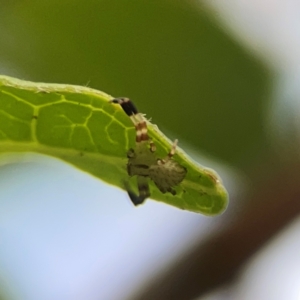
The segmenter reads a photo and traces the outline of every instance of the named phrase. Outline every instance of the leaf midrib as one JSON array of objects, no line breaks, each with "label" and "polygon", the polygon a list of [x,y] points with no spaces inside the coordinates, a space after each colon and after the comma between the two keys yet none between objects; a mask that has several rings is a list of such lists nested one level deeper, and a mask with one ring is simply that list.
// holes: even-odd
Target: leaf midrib
[{"label": "leaf midrib", "polygon": [[80,153],[84,153],[84,155],[88,155],[91,158],[95,159],[95,161],[103,161],[111,163],[117,165],[124,162],[124,158],[116,156],[108,155],[97,152],[92,152],[76,150],[68,148],[54,147],[50,145],[45,145],[39,144],[35,142],[0,142],[0,153],[14,153],[30,152],[42,154],[46,154],[55,157],[57,157],[53,154],[58,154],[58,157],[65,156],[66,154],[74,156],[80,156]]}]

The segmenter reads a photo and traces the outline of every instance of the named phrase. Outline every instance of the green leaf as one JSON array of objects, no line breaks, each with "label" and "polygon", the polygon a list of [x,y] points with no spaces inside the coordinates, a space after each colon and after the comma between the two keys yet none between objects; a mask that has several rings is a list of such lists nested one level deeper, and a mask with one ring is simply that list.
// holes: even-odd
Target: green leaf
[{"label": "green leaf", "polygon": [[[129,148],[135,148],[135,130],[130,120],[119,105],[114,105],[109,102],[112,97],[102,92],[85,87],[59,84],[34,83],[20,80],[5,76],[0,76],[0,154],[29,152],[33,152],[52,156],[60,159],[110,184],[125,189],[125,182],[130,182],[130,186],[136,186],[135,182],[136,178],[129,178],[126,168],[127,160],[126,154]],[[187,175],[181,184],[175,188],[177,193],[174,197],[171,193],[162,194],[154,184],[150,183],[151,198],[183,209],[208,215],[218,214],[226,208],[228,200],[228,195],[220,179],[214,171],[203,167],[193,161],[179,148],[173,158],[187,169]],[[157,157],[164,158],[167,154],[172,144],[168,138],[160,132],[156,126],[148,122],[149,134],[157,146]]]}]

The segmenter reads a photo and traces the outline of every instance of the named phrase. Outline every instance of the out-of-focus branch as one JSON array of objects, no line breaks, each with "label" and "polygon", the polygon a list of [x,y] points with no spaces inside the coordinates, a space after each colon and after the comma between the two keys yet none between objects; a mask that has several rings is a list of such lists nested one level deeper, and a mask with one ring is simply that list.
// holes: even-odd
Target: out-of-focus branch
[{"label": "out-of-focus branch", "polygon": [[247,205],[242,213],[238,216],[224,228],[222,228],[213,236],[202,242],[178,261],[166,272],[155,277],[151,283],[142,289],[138,295],[130,299],[141,300],[186,300],[193,299],[214,288],[231,280],[240,268],[252,254],[256,251],[269,239],[273,236],[289,222],[300,213],[300,165],[293,165],[278,172],[257,187],[251,191],[251,196],[247,197]]}]

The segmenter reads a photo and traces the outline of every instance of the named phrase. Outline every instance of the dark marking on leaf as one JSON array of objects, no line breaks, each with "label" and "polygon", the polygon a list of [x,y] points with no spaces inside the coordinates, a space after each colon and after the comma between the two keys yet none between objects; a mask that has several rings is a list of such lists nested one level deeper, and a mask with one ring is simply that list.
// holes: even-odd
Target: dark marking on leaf
[{"label": "dark marking on leaf", "polygon": [[200,196],[204,196],[207,195],[207,192],[201,191],[199,191]]}]

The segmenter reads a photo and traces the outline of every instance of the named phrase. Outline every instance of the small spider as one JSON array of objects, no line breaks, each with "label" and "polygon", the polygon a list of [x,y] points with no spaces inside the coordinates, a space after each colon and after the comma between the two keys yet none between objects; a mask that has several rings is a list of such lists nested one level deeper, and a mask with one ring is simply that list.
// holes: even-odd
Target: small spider
[{"label": "small spider", "polygon": [[128,176],[137,176],[137,182],[139,195],[136,195],[127,185],[127,191],[130,198],[134,205],[138,205],[142,203],[150,196],[150,192],[148,182],[148,178],[151,179],[162,193],[170,192],[171,194],[175,195],[176,191],[172,188],[180,184],[185,177],[187,172],[186,168],[182,166],[177,162],[172,159],[176,151],[178,140],[176,139],[173,144],[170,151],[166,157],[162,159],[156,157],[155,153],[156,147],[152,140],[148,137],[147,122],[143,115],[139,113],[134,104],[127,98],[116,98],[111,100],[112,103],[120,104],[125,113],[131,118],[136,130],[136,145],[135,149],[129,149],[127,153],[128,160],[127,167]]}]

